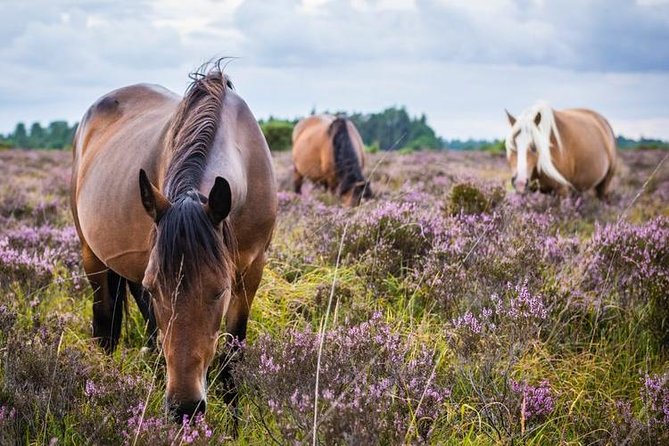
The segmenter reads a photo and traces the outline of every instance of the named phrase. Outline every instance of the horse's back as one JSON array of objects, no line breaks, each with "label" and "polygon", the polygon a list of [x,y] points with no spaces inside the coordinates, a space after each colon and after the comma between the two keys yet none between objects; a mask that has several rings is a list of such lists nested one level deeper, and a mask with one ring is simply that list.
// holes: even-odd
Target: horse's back
[{"label": "horse's back", "polygon": [[160,149],[171,117],[179,101],[178,96],[161,87],[142,84],[118,89],[102,97],[93,104],[86,113],[75,136],[72,187],[72,206],[76,226],[84,242],[101,261],[122,275],[132,280],[140,280],[146,260],[151,222],[141,204],[137,177],[140,169],[146,170],[150,178],[156,178],[160,167]]},{"label": "horse's back", "polygon": [[601,182],[615,167],[616,159],[615,136],[609,123],[602,115],[590,109],[578,108],[555,111],[556,120],[565,153],[554,158],[563,158],[562,162],[556,159],[556,162],[564,166],[557,166],[568,173],[571,177],[572,183],[578,189],[586,190]]},{"label": "horse's back", "polygon": [[293,129],[292,134],[292,141],[294,144],[300,136],[304,130],[318,128],[322,127],[323,125],[328,126],[334,121],[335,117],[331,115],[313,115],[302,119],[297,123]]},{"label": "horse's back", "polygon": [[317,115],[308,117],[300,121],[296,126],[293,132],[293,143],[292,154],[294,165],[297,171],[313,181],[320,182],[328,182],[334,181],[334,162],[331,138],[328,132],[330,124],[334,121],[334,117],[327,115]]}]

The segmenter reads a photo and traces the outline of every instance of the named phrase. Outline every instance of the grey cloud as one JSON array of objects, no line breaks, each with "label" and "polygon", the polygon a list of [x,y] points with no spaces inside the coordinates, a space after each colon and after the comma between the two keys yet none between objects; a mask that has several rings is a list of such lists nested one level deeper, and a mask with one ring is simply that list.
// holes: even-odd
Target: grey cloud
[{"label": "grey cloud", "polygon": [[360,12],[347,2],[331,2],[322,7],[321,14],[307,15],[299,12],[295,2],[284,0],[273,2],[271,9],[262,1],[248,0],[237,10],[233,24],[248,37],[244,52],[267,65],[300,65],[395,58],[410,62],[418,60],[440,60],[445,62],[504,63],[523,65],[542,65],[593,71],[630,71],[667,70],[669,66],[669,10],[666,5],[642,6],[627,0],[599,0],[584,2],[577,0],[536,2],[518,1],[499,11],[476,13],[460,4],[430,0],[419,1],[415,10],[368,11]]}]

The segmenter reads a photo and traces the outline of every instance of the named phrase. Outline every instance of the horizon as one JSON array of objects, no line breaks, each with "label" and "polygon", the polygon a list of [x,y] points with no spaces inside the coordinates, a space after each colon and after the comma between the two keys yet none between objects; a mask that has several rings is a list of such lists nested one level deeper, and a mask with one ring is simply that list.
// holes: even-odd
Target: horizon
[{"label": "horizon", "polygon": [[[442,140],[445,145],[443,148],[448,149],[453,149],[446,144],[456,142],[463,143],[481,143],[483,144],[504,141],[504,137],[494,138],[479,138],[475,137],[461,138],[448,138],[444,137],[437,132],[436,136]],[[54,120],[43,122],[36,121],[32,122],[25,122],[21,121],[16,123],[10,132],[0,132],[0,137],[6,137],[10,136],[18,124],[24,124],[26,131],[30,134],[30,127],[37,122],[44,130],[48,129],[49,124],[56,122],[66,122],[68,126],[74,126],[80,123],[77,121],[68,121],[64,119],[54,119]],[[615,134],[616,139],[622,139],[635,142],[654,141],[658,141],[662,143],[669,144],[669,139],[653,137],[642,135],[638,137],[632,137],[622,134]],[[299,120],[307,116],[309,115],[297,116],[293,118],[285,117],[272,116],[257,118],[258,123],[267,122],[273,120],[288,122]],[[344,113],[348,116],[359,112],[354,111]],[[388,107],[373,113],[377,113],[392,107]],[[413,119],[419,115],[409,115]],[[427,120],[429,124],[429,116],[426,115]],[[341,110],[335,113],[342,113]],[[329,111],[324,112],[329,113]]]},{"label": "horizon", "polygon": [[508,131],[504,108],[516,115],[539,99],[546,100],[557,109],[579,107],[593,108],[610,120],[616,134],[630,138],[669,139],[669,0],[607,0],[554,2],[546,0],[381,0],[375,1],[283,0],[269,4],[255,0],[195,0],[186,7],[176,0],[132,2],[87,2],[38,0],[29,2],[9,1],[0,4],[6,25],[0,32],[5,73],[0,79],[0,133],[12,132],[18,122],[47,124],[55,120],[78,122],[87,108],[100,96],[116,88],[138,82],[158,83],[180,94],[188,84],[187,74],[203,62],[222,55],[242,56],[229,61],[227,71],[240,95],[248,102],[256,118],[306,116],[312,109],[372,113],[394,106],[404,106],[411,116],[427,115],[427,122],[444,140],[503,139]]}]

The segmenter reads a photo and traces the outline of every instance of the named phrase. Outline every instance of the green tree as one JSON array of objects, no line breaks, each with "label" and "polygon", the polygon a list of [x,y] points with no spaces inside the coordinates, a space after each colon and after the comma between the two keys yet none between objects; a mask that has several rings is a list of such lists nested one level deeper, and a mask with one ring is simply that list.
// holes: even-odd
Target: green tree
[{"label": "green tree", "polygon": [[397,150],[401,148],[416,149],[437,149],[443,147],[443,142],[428,124],[426,116],[422,115],[418,119],[410,117],[405,108],[390,107],[379,113],[365,114],[358,113],[351,115],[350,119],[354,122],[366,144],[370,146],[377,144],[381,150]]},{"label": "green tree", "polygon": [[25,125],[23,122],[18,123],[12,137],[14,147],[27,148],[29,143],[29,140]]},{"label": "green tree", "polygon": [[45,142],[46,138],[46,133],[45,129],[41,126],[39,122],[36,122],[31,125],[28,141],[28,146],[31,148],[35,148],[44,147]]},{"label": "green tree", "polygon": [[70,132],[70,127],[66,121],[54,121],[49,124],[48,131],[48,142],[45,147],[47,148],[60,149],[70,145],[71,141]]}]

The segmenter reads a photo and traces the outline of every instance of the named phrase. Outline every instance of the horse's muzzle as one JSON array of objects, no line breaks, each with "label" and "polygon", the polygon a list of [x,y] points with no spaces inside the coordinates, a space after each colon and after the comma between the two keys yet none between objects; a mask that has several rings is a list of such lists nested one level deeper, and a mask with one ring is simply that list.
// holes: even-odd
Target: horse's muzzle
[{"label": "horse's muzzle", "polygon": [[182,423],[185,416],[191,421],[199,414],[203,414],[206,409],[206,400],[199,400],[201,401],[185,402],[172,407],[172,412],[174,419],[177,423]]},{"label": "horse's muzzle", "polygon": [[528,182],[527,180],[521,181],[517,181],[517,177],[515,174],[512,178],[512,184],[515,190],[519,193],[525,193],[527,189]]}]

